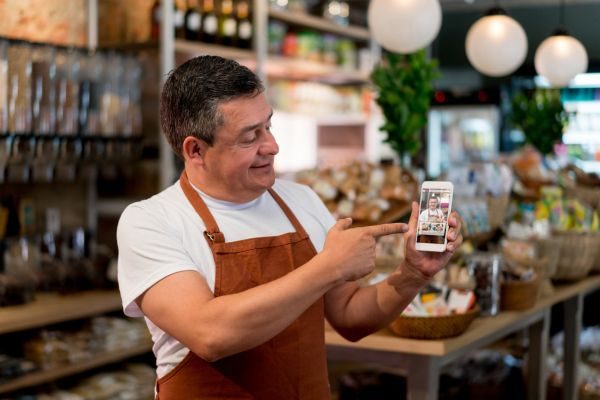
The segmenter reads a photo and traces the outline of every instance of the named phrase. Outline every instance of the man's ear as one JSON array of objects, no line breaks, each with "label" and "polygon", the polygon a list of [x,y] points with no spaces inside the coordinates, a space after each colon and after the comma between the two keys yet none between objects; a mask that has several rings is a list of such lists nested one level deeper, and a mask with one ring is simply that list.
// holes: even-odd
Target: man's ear
[{"label": "man's ear", "polygon": [[184,140],[182,147],[182,154],[185,161],[189,161],[193,163],[204,163],[204,158],[207,150],[209,146],[206,142],[201,139],[191,136],[187,136]]}]

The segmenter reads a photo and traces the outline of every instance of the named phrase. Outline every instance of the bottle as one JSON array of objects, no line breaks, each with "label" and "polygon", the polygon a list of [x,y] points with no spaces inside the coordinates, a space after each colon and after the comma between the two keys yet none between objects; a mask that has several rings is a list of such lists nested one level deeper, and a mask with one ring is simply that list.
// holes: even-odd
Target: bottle
[{"label": "bottle", "polygon": [[236,44],[237,22],[233,14],[233,0],[221,0],[221,8],[219,18],[219,38],[222,45],[229,46],[235,46]]},{"label": "bottle", "polygon": [[174,30],[175,32],[175,37],[181,39],[185,39],[185,11],[177,5],[177,2],[174,2],[173,19]]},{"label": "bottle", "polygon": [[217,38],[218,22],[217,16],[215,10],[214,4],[214,0],[203,0],[201,29],[202,27],[202,41],[206,43],[215,43]]},{"label": "bottle", "polygon": [[253,26],[251,21],[249,17],[249,5],[248,0],[240,0],[237,4],[237,45],[238,47],[248,49],[252,47]]},{"label": "bottle", "polygon": [[160,36],[160,29],[162,17],[161,7],[161,0],[156,0],[155,1],[151,9],[150,17],[151,27],[151,40],[158,41]]},{"label": "bottle", "polygon": [[185,36],[186,40],[195,41],[200,40],[201,36],[201,14],[200,14],[197,0],[188,0],[187,6],[187,10],[185,16]]}]

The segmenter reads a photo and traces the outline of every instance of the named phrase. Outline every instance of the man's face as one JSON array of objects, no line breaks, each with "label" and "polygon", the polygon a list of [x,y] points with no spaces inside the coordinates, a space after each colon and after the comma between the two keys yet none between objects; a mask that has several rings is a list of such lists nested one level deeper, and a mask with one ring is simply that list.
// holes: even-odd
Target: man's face
[{"label": "man's face", "polygon": [[437,200],[434,198],[433,198],[429,200],[429,208],[432,209],[436,209],[437,207]]},{"label": "man's face", "polygon": [[219,110],[223,118],[224,122],[216,132],[213,146],[209,147],[205,154],[206,171],[205,182],[209,186],[207,192],[223,200],[238,202],[246,202],[255,199],[274,184],[275,177],[274,164],[274,157],[280,150],[270,130],[272,110],[263,93],[254,97],[243,97],[234,99],[220,105]]}]

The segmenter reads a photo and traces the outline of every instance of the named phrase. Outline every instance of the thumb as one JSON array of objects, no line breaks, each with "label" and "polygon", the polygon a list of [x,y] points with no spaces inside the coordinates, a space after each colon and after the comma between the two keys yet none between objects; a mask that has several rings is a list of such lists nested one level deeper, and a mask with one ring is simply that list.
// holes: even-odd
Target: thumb
[{"label": "thumb", "polygon": [[412,204],[412,208],[411,215],[409,221],[409,230],[416,230],[419,214],[419,206],[417,202],[413,201]]},{"label": "thumb", "polygon": [[352,218],[344,218],[339,220],[338,220],[332,228],[332,230],[341,231],[343,231],[351,227],[352,223]]}]

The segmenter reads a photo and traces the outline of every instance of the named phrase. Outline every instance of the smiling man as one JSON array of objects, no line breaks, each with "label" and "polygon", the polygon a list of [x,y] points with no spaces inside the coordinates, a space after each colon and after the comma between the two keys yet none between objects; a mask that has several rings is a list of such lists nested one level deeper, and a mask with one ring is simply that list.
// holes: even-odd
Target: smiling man
[{"label": "smiling man", "polygon": [[[130,205],[120,218],[117,234],[119,250],[119,285],[126,315],[145,318],[153,339],[157,365],[157,398],[161,400],[230,399],[326,399],[330,397],[324,342],[324,317],[345,337],[355,341],[383,327],[400,313],[427,281],[444,266],[462,240],[456,214],[449,219],[448,247],[445,253],[419,253],[414,248],[418,209],[415,202],[409,224],[388,224],[352,229],[350,219],[335,221],[315,193],[303,185],[276,179],[273,160],[279,149],[270,129],[272,112],[261,83],[251,71],[235,62],[210,55],[188,61],[171,73],[161,93],[160,117],[163,130],[175,153],[184,160],[184,170],[178,182],[149,199]],[[405,233],[407,258],[385,282],[362,288],[355,281],[373,271],[375,264],[375,241],[378,236]]]}]

